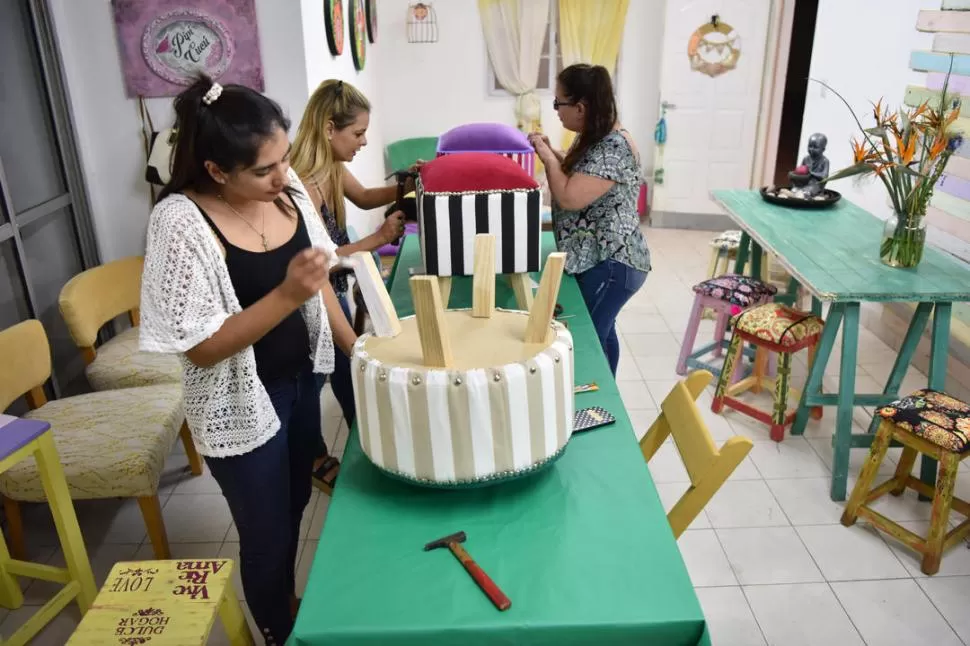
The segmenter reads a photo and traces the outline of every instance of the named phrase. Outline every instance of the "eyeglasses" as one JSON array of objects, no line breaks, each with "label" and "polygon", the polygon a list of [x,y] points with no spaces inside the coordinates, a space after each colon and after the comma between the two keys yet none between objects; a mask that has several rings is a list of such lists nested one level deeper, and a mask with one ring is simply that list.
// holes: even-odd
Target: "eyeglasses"
[{"label": "eyeglasses", "polygon": [[563,101],[559,101],[558,99],[554,99],[553,104],[554,110],[558,110],[560,107],[569,106],[575,106],[576,104],[575,102]]}]

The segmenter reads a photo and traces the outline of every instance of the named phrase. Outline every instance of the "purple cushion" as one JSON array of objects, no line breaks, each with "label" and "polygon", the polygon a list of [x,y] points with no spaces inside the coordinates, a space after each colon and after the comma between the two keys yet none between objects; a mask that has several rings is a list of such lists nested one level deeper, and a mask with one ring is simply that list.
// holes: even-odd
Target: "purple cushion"
[{"label": "purple cushion", "polygon": [[518,153],[532,152],[533,149],[526,135],[514,127],[499,123],[472,123],[453,128],[439,137],[437,150],[439,154],[462,152],[485,152]]},{"label": "purple cushion", "polygon": [[750,277],[732,274],[728,274],[703,281],[692,288],[695,293],[725,301],[743,308],[749,307],[764,300],[778,292],[776,287]]},{"label": "purple cushion", "polygon": [[[379,256],[394,256],[398,253],[399,245],[389,243],[376,250]],[[404,236],[408,235],[417,234],[419,230],[417,223],[411,222],[405,223]]]}]

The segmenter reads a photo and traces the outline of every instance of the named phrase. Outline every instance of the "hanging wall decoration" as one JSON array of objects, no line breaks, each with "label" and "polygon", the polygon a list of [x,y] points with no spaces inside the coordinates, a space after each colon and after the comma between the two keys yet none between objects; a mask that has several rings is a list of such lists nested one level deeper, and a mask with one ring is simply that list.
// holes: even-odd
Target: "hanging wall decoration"
[{"label": "hanging wall decoration", "polygon": [[376,43],[377,31],[377,0],[366,0],[366,9],[368,41],[372,44]]},{"label": "hanging wall decoration", "polygon": [[344,25],[343,0],[324,0],[324,13],[327,41],[332,56],[338,56],[342,54],[344,46]]},{"label": "hanging wall decoration", "polygon": [[438,31],[435,11],[431,3],[418,2],[408,5],[406,20],[407,26],[407,38],[409,43],[432,43],[438,41]]},{"label": "hanging wall decoration", "polygon": [[111,0],[127,95],[131,97],[174,97],[193,82],[200,72],[223,84],[236,83],[261,91],[263,87],[263,76],[259,46],[254,0],[206,0],[191,2],[184,0]]},{"label": "hanging wall decoration", "polygon": [[697,71],[712,77],[718,76],[735,68],[741,53],[741,41],[739,36],[730,25],[721,21],[718,15],[713,15],[710,22],[701,26],[692,34],[688,44],[687,51],[692,70]]},{"label": "hanging wall decoration", "polygon": [[350,33],[351,48],[355,69],[361,72],[364,68],[366,60],[366,42],[367,40],[366,29],[367,31],[364,4],[365,0],[349,0],[348,13]]}]

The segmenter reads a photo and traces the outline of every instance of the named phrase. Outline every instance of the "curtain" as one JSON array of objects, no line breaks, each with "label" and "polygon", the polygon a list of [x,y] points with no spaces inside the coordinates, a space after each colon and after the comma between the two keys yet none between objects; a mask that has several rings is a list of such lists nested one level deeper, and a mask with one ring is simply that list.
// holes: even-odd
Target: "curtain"
[{"label": "curtain", "polygon": [[549,0],[479,0],[478,4],[489,57],[497,79],[501,86],[516,97],[515,113],[518,127],[526,132],[541,129],[541,108],[539,99],[535,91],[543,42],[548,29],[549,13]]},{"label": "curtain", "polygon": [[[559,0],[559,39],[563,67],[579,63],[604,66],[614,77],[617,59],[622,40],[629,0],[600,0],[593,2],[586,0]],[[564,130],[562,142],[563,150],[569,149],[575,134]]]}]

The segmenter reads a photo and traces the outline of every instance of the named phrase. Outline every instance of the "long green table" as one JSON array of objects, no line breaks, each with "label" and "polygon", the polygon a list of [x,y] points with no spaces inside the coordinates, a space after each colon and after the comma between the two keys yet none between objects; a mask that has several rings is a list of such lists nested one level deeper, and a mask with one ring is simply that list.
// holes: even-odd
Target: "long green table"
[{"label": "long green table", "polygon": [[[921,264],[915,269],[890,268],[878,258],[884,222],[844,198],[831,209],[807,210],[780,207],[765,202],[756,190],[718,190],[711,193],[743,231],[735,272],[742,272],[750,251],[753,275],[759,275],[762,249],[773,254],[792,277],[813,295],[813,312],[821,314],[821,302],[830,302],[824,328],[791,431],[793,435],[803,434],[812,406],[837,406],[837,425],[833,440],[834,453],[831,492],[832,500],[845,500],[850,448],[870,446],[878,419],[874,419],[868,433],[852,434],[852,410],[854,406],[880,406],[897,398],[905,374],[932,313],[933,323],[928,388],[945,390],[952,303],[970,301],[970,266],[934,248],[926,247]],[[883,393],[856,394],[855,383],[861,302],[909,302],[918,303]],[[843,332],[838,394],[822,394],[822,378],[840,326]],[[921,478],[932,485],[935,481],[936,462],[923,456]]]},{"label": "long green table", "polygon": [[[355,646],[617,645],[662,644],[666,646],[710,644],[704,617],[575,281],[566,276],[559,297],[574,338],[577,383],[597,382],[600,392],[577,395],[577,406],[602,406],[616,415],[617,424],[574,436],[562,458],[547,470],[524,479],[484,488],[449,491],[425,489],[399,482],[380,473],[362,454],[355,428],[347,444],[339,479],[313,563],[291,644]],[[498,612],[447,550],[422,551],[424,543],[460,530],[467,532],[467,550],[512,600],[511,610]],[[410,269],[421,267],[418,239],[406,237],[388,287],[400,316],[413,314],[408,281]],[[454,279],[451,307],[470,306],[470,280]],[[497,304],[511,307],[515,298],[505,280],[497,281]],[[551,235],[544,234],[544,253],[552,249]]]}]

